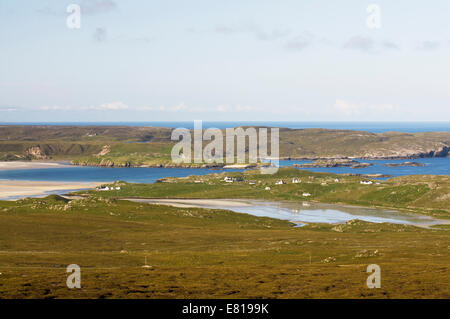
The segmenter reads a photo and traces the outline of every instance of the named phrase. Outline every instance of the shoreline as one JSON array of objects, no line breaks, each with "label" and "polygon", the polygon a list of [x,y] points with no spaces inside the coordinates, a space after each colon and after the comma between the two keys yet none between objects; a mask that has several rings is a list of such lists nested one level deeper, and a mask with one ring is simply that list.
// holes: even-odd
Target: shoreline
[{"label": "shoreline", "polygon": [[[157,205],[165,205],[180,208],[193,208],[222,209],[229,210],[240,213],[243,212],[234,211],[233,208],[241,208],[245,207],[254,208],[257,203],[259,202],[267,204],[276,204],[282,202],[288,203],[292,201],[283,201],[255,199],[241,199],[225,198],[211,199],[207,198],[203,199],[181,198],[121,198],[122,200]],[[420,216],[429,218],[435,222],[431,224],[414,222],[413,224],[407,223],[398,223],[404,225],[410,225],[429,229],[430,228],[437,225],[450,225],[450,220],[437,218],[431,216],[418,214],[404,211],[400,209],[381,207],[371,207],[352,205],[337,203],[331,203],[313,202],[309,205],[316,205],[322,209],[327,208],[334,209],[339,208],[379,210],[395,212],[399,214],[399,216],[403,215]],[[321,223],[339,225],[347,222],[338,222],[334,223],[324,222],[317,222],[289,219],[284,219],[279,217],[269,216],[264,216],[267,217],[283,220],[287,220],[295,224],[301,223],[305,225],[313,223]],[[247,214],[260,217],[249,212]],[[357,218],[355,214],[355,219],[362,220]]]},{"label": "shoreline", "polygon": [[[0,171],[9,170],[32,169],[60,168],[77,167],[121,168],[182,168],[227,170],[228,169],[260,169],[258,168],[269,166],[267,162],[252,164],[254,163],[246,164],[206,164],[208,163],[200,164],[151,164],[135,165],[131,163],[115,163],[101,164],[87,163],[85,162],[81,163],[66,161],[0,161]],[[395,157],[290,157],[266,158],[263,160],[274,161],[304,161],[327,160],[371,160],[375,161],[380,160],[405,160],[441,158],[450,158],[450,156],[406,157],[397,156]],[[314,166],[309,167],[301,167],[304,168],[314,168]]]},{"label": "shoreline", "polygon": [[63,162],[53,162],[49,161],[45,162],[33,161],[7,161],[9,162],[2,161],[4,162],[0,162],[0,170],[10,170],[29,169],[33,169],[56,168],[60,168],[69,167],[72,165],[68,164],[64,164]]},{"label": "shoreline", "polygon": [[[257,169],[270,166],[269,164],[274,161],[305,161],[328,160],[363,160],[380,161],[387,160],[398,161],[440,158],[450,158],[450,152],[449,155],[443,156],[424,156],[420,155],[389,156],[360,157],[354,156],[335,156],[325,157],[321,156],[317,157],[313,157],[304,156],[300,157],[290,156],[274,158],[270,157],[263,158],[262,160],[268,162],[241,164],[227,164],[225,163],[221,164],[217,163],[185,164],[163,163],[159,164],[148,164],[136,165],[130,162],[122,163],[117,163],[111,162],[95,164],[96,163],[82,162],[71,162],[69,166],[97,167],[114,168],[183,168],[206,169],[215,169],[219,170],[228,169]],[[358,169],[362,167],[354,167]]]},{"label": "shoreline", "polygon": [[49,195],[49,193],[56,192],[66,192],[94,188],[105,183],[97,182],[55,182],[33,181],[2,180],[0,180],[0,200],[14,200],[27,197],[37,197]]}]

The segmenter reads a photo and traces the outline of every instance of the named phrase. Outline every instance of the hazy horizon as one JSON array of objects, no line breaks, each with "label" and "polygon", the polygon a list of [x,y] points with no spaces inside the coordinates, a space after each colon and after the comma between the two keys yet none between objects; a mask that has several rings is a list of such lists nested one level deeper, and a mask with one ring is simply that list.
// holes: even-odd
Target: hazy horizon
[{"label": "hazy horizon", "polygon": [[[357,0],[304,2],[287,0],[282,3],[268,0],[223,2],[202,0],[165,2],[161,1],[85,0],[31,0],[0,2],[0,122],[42,122],[189,121],[199,119],[206,121],[286,121],[318,122],[331,121],[386,121],[433,122],[450,117],[450,96],[448,88],[448,75],[450,71],[450,29],[448,25],[449,1],[435,0],[432,5],[416,0],[362,2]],[[69,4],[80,4],[80,28],[69,29],[66,22],[71,13],[66,11]],[[373,2],[379,9],[379,27],[370,28],[366,21],[373,13],[369,7]]]}]

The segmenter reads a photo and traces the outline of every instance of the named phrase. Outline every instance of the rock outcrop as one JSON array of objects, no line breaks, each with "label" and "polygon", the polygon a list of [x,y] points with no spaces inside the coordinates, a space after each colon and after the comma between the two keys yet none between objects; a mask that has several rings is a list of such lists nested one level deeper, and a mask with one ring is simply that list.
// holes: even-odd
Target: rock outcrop
[{"label": "rock outcrop", "polygon": [[418,167],[422,167],[426,165],[422,163],[412,162],[404,162],[402,163],[388,163],[383,165],[383,166],[390,167],[400,167],[407,166]]},{"label": "rock outcrop", "polygon": [[103,146],[102,150],[97,154],[95,155],[98,156],[103,156],[108,154],[109,152],[110,154],[111,148],[109,145],[104,145],[106,146]]},{"label": "rock outcrop", "polygon": [[26,149],[26,155],[30,156],[34,159],[42,160],[43,159],[48,159],[47,155],[41,150],[40,146],[33,146]]},{"label": "rock outcrop", "polygon": [[295,167],[306,168],[322,168],[339,167],[362,168],[369,167],[373,165],[374,164],[368,163],[363,163],[350,159],[318,159],[313,162],[314,163],[296,164],[292,165]]}]

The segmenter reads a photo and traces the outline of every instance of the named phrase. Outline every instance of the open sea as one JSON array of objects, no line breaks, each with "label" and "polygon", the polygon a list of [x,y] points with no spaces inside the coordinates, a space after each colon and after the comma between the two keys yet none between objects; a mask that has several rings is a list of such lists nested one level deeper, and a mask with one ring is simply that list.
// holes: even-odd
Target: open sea
[{"label": "open sea", "polygon": [[[256,126],[283,127],[295,129],[320,128],[331,129],[357,130],[378,133],[394,131],[414,133],[415,132],[450,132],[450,121],[436,122],[307,122],[285,121],[274,122],[264,121],[236,121],[232,122],[204,121],[202,124],[203,128],[217,128],[222,129],[240,126]],[[99,126],[151,126],[158,127],[181,128],[193,129],[194,121],[173,122],[152,121],[154,122],[13,122],[0,122],[0,125],[57,125],[84,126],[88,125]]]}]

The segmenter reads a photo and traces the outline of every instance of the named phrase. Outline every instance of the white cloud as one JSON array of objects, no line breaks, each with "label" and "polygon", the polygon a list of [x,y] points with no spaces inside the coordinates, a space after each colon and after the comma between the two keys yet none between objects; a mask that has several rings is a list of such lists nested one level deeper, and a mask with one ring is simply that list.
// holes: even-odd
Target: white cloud
[{"label": "white cloud", "polygon": [[144,106],[142,107],[137,107],[136,110],[139,111],[164,111],[166,110],[165,106],[154,107],[148,106]]},{"label": "white cloud", "polygon": [[[107,0],[83,0],[80,4],[82,14],[90,15],[94,15],[103,13],[107,13],[113,11],[117,9],[117,5],[115,1]],[[47,6],[38,9],[37,12],[42,14],[56,16],[66,16],[65,7],[58,6],[56,7],[52,7],[47,5]]]},{"label": "white cloud", "polygon": [[216,107],[216,110],[219,112],[227,112],[229,110],[229,106],[227,105],[220,105]]},{"label": "white cloud", "polygon": [[68,106],[44,106],[40,107],[40,110],[47,111],[68,111],[73,109],[72,107]]},{"label": "white cloud", "polygon": [[96,107],[92,107],[92,109],[99,110],[124,110],[129,109],[129,106],[124,103],[120,101],[119,102],[115,102],[111,103],[101,104],[101,105]]},{"label": "white cloud", "polygon": [[14,112],[19,111],[19,108],[14,106],[0,106],[0,111],[3,112]]},{"label": "white cloud", "polygon": [[261,110],[260,108],[247,105],[237,105],[233,106],[227,105],[219,105],[216,107],[216,111],[221,112],[256,112]]},{"label": "white cloud", "polygon": [[255,112],[260,110],[260,108],[247,105],[237,105],[235,108],[236,111],[241,112]]},{"label": "white cloud", "polygon": [[85,0],[81,2],[81,4],[82,12],[86,14],[90,14],[92,15],[100,13],[104,13],[109,12],[114,10],[118,7],[117,6],[115,2],[110,0]]},{"label": "white cloud", "polygon": [[417,50],[427,51],[431,51],[435,50],[439,48],[440,44],[438,41],[433,41],[427,40],[419,43],[416,47]]},{"label": "white cloud", "polygon": [[309,46],[313,43],[314,39],[314,37],[311,33],[307,32],[305,32],[305,33],[294,38],[290,40],[285,44],[285,48],[291,50],[302,50]]},{"label": "white cloud", "polygon": [[99,27],[97,27],[93,35],[94,40],[97,42],[105,42],[107,38],[107,32],[105,28]]},{"label": "white cloud", "polygon": [[381,43],[382,48],[387,49],[399,50],[400,48],[399,44],[393,41],[388,40],[386,40]]},{"label": "white cloud", "polygon": [[368,115],[375,115],[385,113],[390,113],[398,111],[398,107],[394,105],[390,104],[369,104],[353,103],[346,100],[337,99],[334,104],[332,108],[335,113],[337,112],[338,114],[353,117],[353,116]]},{"label": "white cloud", "polygon": [[78,111],[99,110],[125,110],[129,109],[129,106],[124,103],[120,101],[119,102],[115,102],[102,104],[97,106],[80,107],[66,106],[57,106],[59,105],[51,106],[43,106],[39,108],[40,110],[47,111]]},{"label": "white cloud", "polygon": [[351,49],[355,50],[368,51],[372,50],[374,47],[374,41],[369,37],[359,36],[355,36],[351,38],[342,46],[346,49]]},{"label": "white cloud", "polygon": [[151,106],[146,106],[133,108],[132,110],[143,111],[143,112],[147,111],[168,112],[202,112],[207,111],[207,109],[202,107],[190,106],[186,105],[184,102],[180,102],[180,103],[174,106],[167,107],[165,106],[159,106],[155,107]]},{"label": "white cloud", "polygon": [[235,34],[244,33],[253,34],[258,40],[265,41],[270,41],[277,40],[281,38],[285,37],[290,34],[290,30],[286,28],[280,29],[276,28],[269,31],[267,31],[256,25],[250,24],[245,25],[235,26],[219,25],[214,28],[214,32],[226,35],[231,35]]}]

